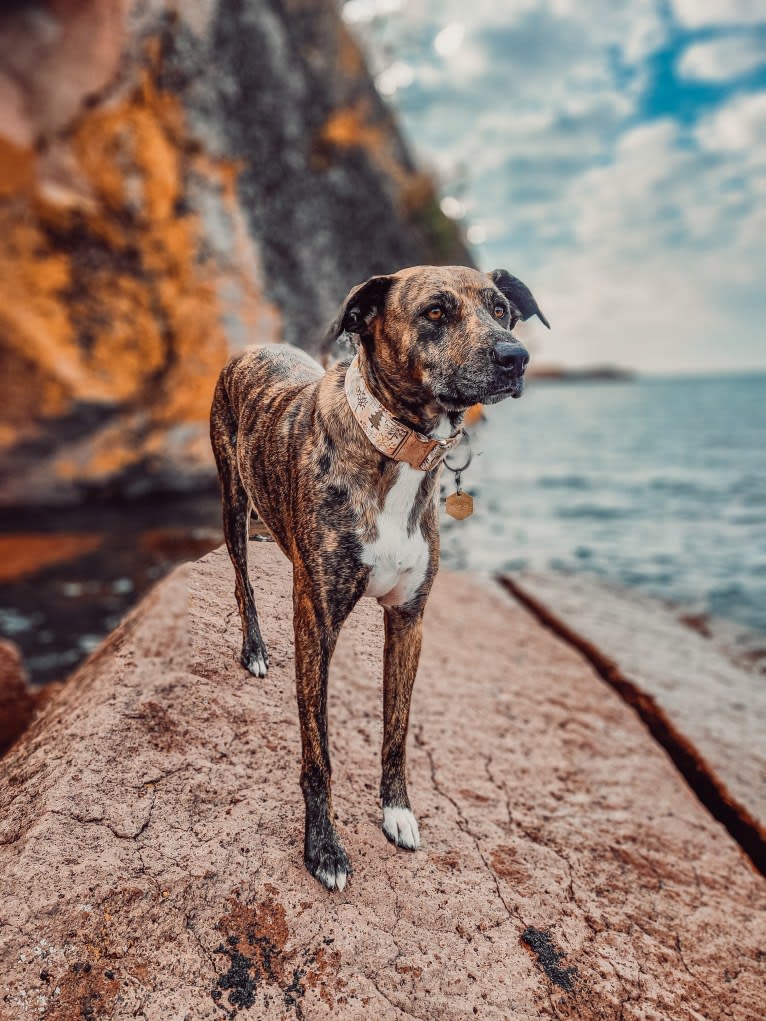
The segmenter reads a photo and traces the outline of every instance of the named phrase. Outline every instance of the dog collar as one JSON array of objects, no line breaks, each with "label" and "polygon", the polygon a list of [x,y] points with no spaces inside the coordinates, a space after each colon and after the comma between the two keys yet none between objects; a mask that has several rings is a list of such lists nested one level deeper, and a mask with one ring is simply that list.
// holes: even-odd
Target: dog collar
[{"label": "dog collar", "polygon": [[358,354],[348,366],[345,379],[345,394],[354,416],[369,440],[377,450],[393,460],[406,462],[414,469],[428,471],[439,465],[447,454],[459,444],[463,435],[462,428],[445,439],[430,438],[406,426],[389,413],[369,390],[361,374]]}]

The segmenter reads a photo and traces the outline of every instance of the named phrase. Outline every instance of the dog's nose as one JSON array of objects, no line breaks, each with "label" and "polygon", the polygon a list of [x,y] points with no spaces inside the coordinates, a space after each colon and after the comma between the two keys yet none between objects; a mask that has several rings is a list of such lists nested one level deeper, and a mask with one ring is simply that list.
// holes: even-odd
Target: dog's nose
[{"label": "dog's nose", "polygon": [[491,357],[494,362],[506,369],[511,369],[519,374],[523,373],[529,361],[529,354],[525,348],[518,344],[502,341],[495,344],[491,351]]}]

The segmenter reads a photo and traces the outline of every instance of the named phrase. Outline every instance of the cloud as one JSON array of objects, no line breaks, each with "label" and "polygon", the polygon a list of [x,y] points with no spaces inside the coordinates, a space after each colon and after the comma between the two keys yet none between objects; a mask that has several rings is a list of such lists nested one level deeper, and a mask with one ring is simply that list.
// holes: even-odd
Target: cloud
[{"label": "cloud", "polygon": [[766,22],[766,17],[762,8],[753,0],[671,0],[671,7],[677,21],[686,28],[698,29],[710,26],[737,25],[751,25]]},{"label": "cloud", "polygon": [[678,74],[683,77],[696,80],[719,82],[750,73],[766,63],[766,49],[762,39],[737,35],[698,42],[688,47],[679,58],[677,65]]},{"label": "cloud", "polygon": [[[766,250],[766,92],[744,92],[684,118],[646,118],[645,104],[658,54],[681,48],[662,0],[617,5],[603,0],[530,0],[504,6],[485,0],[413,1],[379,24],[368,51],[372,60],[402,60],[413,72],[411,84],[395,93],[399,110],[418,155],[441,172],[449,211],[461,215],[483,267],[505,266],[531,284],[554,327],[550,334],[530,323],[526,331],[540,358],[572,364],[612,361],[646,370],[698,370],[765,364],[762,323],[766,318]],[[754,45],[743,39],[735,56],[725,37],[692,41],[675,62],[679,72],[714,82],[736,74]],[[464,29],[441,56],[434,51],[433,40],[454,22]],[[697,16],[715,20],[722,5],[703,0]]]},{"label": "cloud", "polygon": [[759,93],[739,95],[700,121],[695,132],[696,139],[701,149],[721,153],[745,153],[749,162],[762,164],[766,159],[766,92]]},{"label": "cloud", "polygon": [[458,52],[462,44],[465,32],[464,25],[459,22],[451,22],[436,35],[433,42],[434,49],[442,57],[448,58]]},{"label": "cloud", "polygon": [[[544,356],[568,362],[615,361],[652,371],[711,370],[763,363],[763,334],[753,310],[754,298],[766,273],[764,175],[743,173],[744,158],[732,161],[719,152],[697,150],[677,121],[669,118],[634,128],[620,136],[612,161],[580,176],[561,197],[559,215],[572,217],[573,242],[550,249],[539,271],[546,310],[561,332],[545,338]],[[740,102],[727,115],[741,124]]]}]

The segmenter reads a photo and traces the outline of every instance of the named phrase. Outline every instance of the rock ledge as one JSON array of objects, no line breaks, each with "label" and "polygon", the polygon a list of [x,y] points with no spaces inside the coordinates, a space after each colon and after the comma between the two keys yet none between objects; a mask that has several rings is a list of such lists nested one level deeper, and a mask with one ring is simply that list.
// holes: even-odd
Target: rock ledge
[{"label": "rock ledge", "polygon": [[251,570],[273,664],[267,681],[258,684],[237,664],[238,628],[231,568],[222,549],[177,571],[147,598],[71,681],[0,764],[0,1019],[142,1018],[146,1021],[227,1017],[517,1019],[570,1017],[630,1021],[755,1021],[763,1012],[766,887],[723,828],[706,813],[634,715],[582,660],[500,591],[463,575],[440,574],[429,606],[422,663],[415,692],[409,763],[410,787],[424,842],[420,853],[397,852],[382,835],[376,797],[381,726],[381,618],[377,606],[361,604],[342,634],[331,677],[330,712],[336,811],[356,875],[342,895],[326,894],[302,869],[298,730],[294,695],[289,567],[275,546],[252,544]]}]

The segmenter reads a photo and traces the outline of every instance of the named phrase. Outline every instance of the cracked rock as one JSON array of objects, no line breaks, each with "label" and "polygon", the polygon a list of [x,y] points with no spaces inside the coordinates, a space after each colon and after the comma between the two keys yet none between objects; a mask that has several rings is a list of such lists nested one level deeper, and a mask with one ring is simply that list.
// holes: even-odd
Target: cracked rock
[{"label": "cracked rock", "polygon": [[238,664],[240,633],[230,562],[222,549],[178,570],[158,586],[77,673],[0,764],[0,1019],[146,1018],[300,1018],[541,1019],[569,1017],[590,1021],[751,1021],[764,1013],[765,886],[728,834],[703,808],[637,717],[578,655],[490,583],[441,572],[429,605],[408,750],[410,793],[422,837],[420,851],[405,854],[386,841],[377,797],[382,696],[382,611],[370,600],[359,605],[341,635],[330,678],[329,709],[336,822],[355,871],[343,893],[328,894],[307,874],[302,863],[302,820],[289,565],[273,544],[250,546],[251,573],[272,665],[266,679],[257,682]]}]

